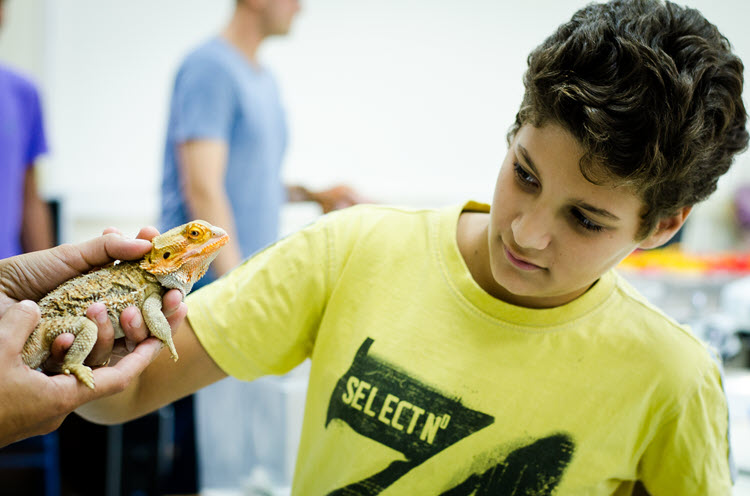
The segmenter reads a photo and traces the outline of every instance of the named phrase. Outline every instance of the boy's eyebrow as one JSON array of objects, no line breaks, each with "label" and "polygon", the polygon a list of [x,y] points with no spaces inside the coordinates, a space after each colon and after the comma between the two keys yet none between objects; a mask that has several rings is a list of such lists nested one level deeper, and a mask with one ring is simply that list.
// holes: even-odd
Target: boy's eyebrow
[{"label": "boy's eyebrow", "polygon": [[522,145],[518,144],[516,146],[520,155],[521,155],[528,166],[536,176],[540,176],[539,175],[538,171],[533,161],[532,161],[528,152]]},{"label": "boy's eyebrow", "polygon": [[583,201],[579,201],[575,203],[580,207],[580,208],[598,215],[611,219],[615,221],[619,221],[621,219],[607,210],[595,207]]},{"label": "boy's eyebrow", "polygon": [[[593,206],[582,200],[575,200],[574,203],[580,208],[600,216],[611,219],[618,222],[621,219],[607,210]],[[538,171],[527,150],[522,145],[518,144],[516,145],[519,155],[521,155],[528,166],[536,176],[539,176]]]}]

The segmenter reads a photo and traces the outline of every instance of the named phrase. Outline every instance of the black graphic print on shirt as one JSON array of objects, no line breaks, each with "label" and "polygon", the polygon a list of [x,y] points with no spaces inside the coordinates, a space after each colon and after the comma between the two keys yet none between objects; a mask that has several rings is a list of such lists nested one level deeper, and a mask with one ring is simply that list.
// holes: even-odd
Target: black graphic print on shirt
[{"label": "black graphic print on shirt", "polygon": [[[376,495],[407,473],[431,457],[463,439],[494,423],[492,416],[467,408],[454,396],[448,396],[418,381],[387,363],[368,353],[374,339],[368,338],[359,348],[349,369],[338,381],[330,400],[326,422],[326,427],[335,419],[343,421],[357,433],[402,453],[406,460],[396,460],[372,476],[333,491],[331,495]],[[556,434],[515,450],[503,460],[481,474],[473,474],[462,483],[446,490],[446,494],[489,494],[502,495],[550,493],[557,485],[572,456],[574,444],[567,435]]]},{"label": "black graphic print on shirt", "polygon": [[573,454],[574,444],[568,436],[563,434],[557,434],[542,439],[513,451],[506,459],[481,474],[475,474],[442,495],[549,495],[557,486]]}]

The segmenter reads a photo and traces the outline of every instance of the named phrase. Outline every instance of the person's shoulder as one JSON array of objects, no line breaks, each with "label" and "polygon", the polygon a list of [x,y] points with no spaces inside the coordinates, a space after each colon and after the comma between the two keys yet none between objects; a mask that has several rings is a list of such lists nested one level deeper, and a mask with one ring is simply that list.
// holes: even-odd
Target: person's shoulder
[{"label": "person's shoulder", "polygon": [[227,44],[218,37],[214,37],[204,41],[190,50],[184,58],[180,67],[182,71],[188,70],[192,68],[198,68],[221,69],[227,65],[228,48]]},{"label": "person's shoulder", "polygon": [[671,381],[692,383],[696,380],[696,370],[704,375],[710,372],[715,372],[718,366],[716,353],[687,326],[679,323],[645,298],[632,284],[619,274],[615,274],[616,278],[614,306],[617,306],[617,312],[605,314],[617,320],[618,326],[624,329],[624,333],[633,338],[634,342],[642,345],[640,353],[646,356],[646,360],[660,366],[662,370],[670,372]]},{"label": "person's shoulder", "polygon": [[38,92],[36,84],[31,77],[13,68],[0,64],[0,78],[4,83],[7,86],[13,89],[14,91],[29,95],[36,95]]},{"label": "person's shoulder", "polygon": [[376,204],[360,204],[354,206],[329,213],[323,217],[329,223],[334,225],[355,223],[364,226],[369,226],[401,224],[407,224],[422,223],[426,219],[440,214],[443,209],[411,207],[407,206]]}]

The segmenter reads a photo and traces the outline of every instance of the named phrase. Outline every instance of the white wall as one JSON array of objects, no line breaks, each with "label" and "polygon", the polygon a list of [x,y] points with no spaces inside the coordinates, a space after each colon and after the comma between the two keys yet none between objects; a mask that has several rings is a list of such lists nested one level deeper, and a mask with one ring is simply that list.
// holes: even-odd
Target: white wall
[{"label": "white wall", "polygon": [[[505,132],[513,120],[521,95],[526,54],[579,7],[589,2],[582,0],[544,0],[520,2],[493,0],[307,0],[290,36],[268,41],[261,58],[274,70],[280,82],[290,118],[291,143],[286,164],[286,178],[318,187],[345,180],[377,200],[435,206],[471,197],[488,201],[505,147]],[[113,223],[127,228],[155,222],[166,112],[173,74],[183,53],[221,27],[233,7],[233,0],[7,0],[7,23],[0,35],[0,60],[11,62],[33,74],[42,86],[52,153],[44,165],[43,185],[48,194],[66,195],[69,215],[77,227],[69,237],[77,240]],[[750,64],[750,34],[745,25],[750,16],[750,4],[744,0],[694,0],[687,3],[700,9],[733,43],[738,54]],[[737,162],[747,167],[747,155]]]}]

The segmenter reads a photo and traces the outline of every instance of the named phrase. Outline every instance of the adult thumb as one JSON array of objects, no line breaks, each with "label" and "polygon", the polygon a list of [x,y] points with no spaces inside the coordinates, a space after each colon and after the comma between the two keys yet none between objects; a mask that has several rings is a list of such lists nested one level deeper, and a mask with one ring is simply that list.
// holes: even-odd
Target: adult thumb
[{"label": "adult thumb", "polygon": [[34,329],[40,318],[40,310],[36,303],[29,300],[25,300],[11,306],[0,319],[0,341],[4,344],[3,348],[16,352],[20,352],[23,348],[24,344]]}]

